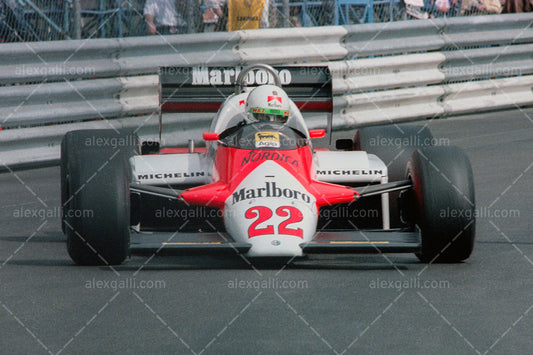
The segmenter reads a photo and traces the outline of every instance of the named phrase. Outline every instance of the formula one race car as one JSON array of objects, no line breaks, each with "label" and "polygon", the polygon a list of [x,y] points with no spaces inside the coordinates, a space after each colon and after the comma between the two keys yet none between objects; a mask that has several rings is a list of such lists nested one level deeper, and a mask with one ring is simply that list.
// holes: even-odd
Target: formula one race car
[{"label": "formula one race car", "polygon": [[422,262],[457,262],[467,259],[472,252],[475,232],[473,177],[468,157],[456,147],[433,145],[433,138],[427,128],[416,126],[384,126],[361,128],[353,139],[336,140],[336,149],[313,149],[311,140],[325,136],[325,129],[308,130],[302,112],[327,112],[332,121],[332,80],[327,67],[271,67],[264,64],[245,68],[194,68],[190,71],[177,71],[161,68],[165,110],[217,110],[209,132],[204,133],[205,148],[196,148],[192,140],[188,148],[162,148],[149,142],[140,143],[135,133],[109,130],[72,131],[65,135],[61,147],[61,186],[63,209],[62,227],[67,237],[68,252],[77,265],[120,264],[131,254],[242,254],[246,257],[293,258],[315,253],[415,253]]}]

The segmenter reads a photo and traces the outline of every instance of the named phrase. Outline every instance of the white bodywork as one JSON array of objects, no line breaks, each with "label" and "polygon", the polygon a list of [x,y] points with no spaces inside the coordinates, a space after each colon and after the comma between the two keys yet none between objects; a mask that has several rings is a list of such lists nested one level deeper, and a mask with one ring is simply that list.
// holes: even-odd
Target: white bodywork
[{"label": "white bodywork", "polygon": [[212,162],[204,154],[194,153],[188,153],[186,154],[143,155],[139,156],[135,156],[130,159],[130,164],[132,168],[132,173],[133,181],[137,183],[157,186],[180,185],[199,185],[211,183],[212,167]]},{"label": "white bodywork", "polygon": [[375,156],[362,151],[318,151],[314,153],[314,158],[317,176],[317,179],[321,181],[341,184],[364,183],[385,183],[387,176],[387,167],[380,159]]},{"label": "white bodywork", "polygon": [[[309,200],[287,198],[273,195],[268,197],[263,196],[235,201],[232,193],[226,201],[224,212],[225,223],[227,230],[236,241],[251,243],[252,247],[248,253],[249,256],[300,256],[302,252],[299,244],[312,240],[316,230],[316,225],[318,213],[313,195],[293,176],[274,161],[267,160],[244,179],[233,193],[255,189],[264,188],[266,183],[275,183],[277,188],[297,191],[310,197]],[[202,185],[212,183],[212,160],[204,154],[194,153],[174,154],[136,156],[131,158],[132,175],[136,183],[158,186]],[[316,179],[323,182],[353,185],[388,182],[387,167],[377,156],[360,151],[317,151],[313,154]],[[275,213],[280,206],[280,198],[286,200],[288,206],[296,207],[303,215],[303,220],[286,226],[291,229],[299,229],[303,231],[301,238],[292,235],[268,234],[250,238],[248,229],[255,219],[243,219],[247,210],[252,206],[265,206],[273,212],[267,222],[256,225],[258,229],[279,226],[288,216],[280,216]],[[390,229],[388,194],[382,194],[383,229]]]},{"label": "white bodywork", "polygon": [[[383,161],[376,156],[362,151],[316,151],[314,156],[317,180],[325,182],[351,185],[356,184],[369,184],[378,183],[383,184],[388,182],[388,170]],[[381,196],[383,223],[382,221],[382,226],[385,230],[390,228],[389,194],[384,192]]]},{"label": "white bodywork", "polygon": [[[274,161],[267,160],[248,175],[239,185],[233,194],[229,196],[225,203],[224,216],[227,230],[236,241],[253,244],[247,255],[251,256],[302,256],[301,243],[311,241],[316,231],[318,213],[314,196],[292,175]],[[260,213],[256,208],[265,208],[272,213],[264,222],[257,224]],[[296,215],[293,211],[299,211],[302,215]],[[252,218],[242,219],[244,215]],[[252,236],[256,231],[259,236]]]},{"label": "white bodywork", "polygon": [[[181,154],[145,155],[132,157],[130,162],[134,182],[156,186],[161,185],[200,185],[212,182],[212,160],[202,153],[184,153]],[[314,156],[315,171],[317,180],[325,182],[344,184],[367,183],[387,183],[387,167],[377,156],[360,151],[315,151]]]}]

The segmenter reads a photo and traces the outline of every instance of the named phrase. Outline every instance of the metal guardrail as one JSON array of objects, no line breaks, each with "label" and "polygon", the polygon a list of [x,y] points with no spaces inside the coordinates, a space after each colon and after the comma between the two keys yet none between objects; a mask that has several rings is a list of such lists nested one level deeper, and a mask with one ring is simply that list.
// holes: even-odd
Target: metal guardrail
[{"label": "metal guardrail", "polygon": [[[66,133],[73,130],[88,129],[114,129],[118,130],[127,129],[135,131],[144,140],[159,140],[159,114],[153,114],[140,116],[123,118],[111,120],[102,120],[64,124],[55,126],[31,127],[32,128],[5,130],[0,132],[0,145],[2,149],[0,156],[0,172],[9,172],[17,170],[54,166],[59,164],[61,140]],[[164,118],[165,131],[162,137],[162,142],[179,142],[178,136],[186,143],[185,136],[190,137],[189,133],[185,134],[191,130],[198,130],[198,136],[202,136],[200,123],[208,124],[211,115],[201,114],[174,114]]]},{"label": "metal guardrail", "polygon": [[358,60],[331,62],[329,66],[333,79],[333,89],[335,94],[339,95],[357,93],[403,87],[421,86],[424,85],[441,83],[445,79],[445,75],[439,68],[446,59],[445,55],[439,51],[435,53],[414,54],[398,56],[392,56],[376,58],[367,58]]},{"label": "metal guardrail", "polygon": [[486,79],[533,74],[533,43],[506,47],[495,47],[415,54],[391,56],[376,58],[367,58],[356,60],[332,62],[328,64],[332,73],[334,82],[334,92],[338,95],[396,88]]},{"label": "metal guardrail", "polygon": [[234,50],[241,60],[241,63],[253,63],[262,62],[268,64],[282,64],[298,62],[324,62],[336,60],[341,60],[347,57],[348,52],[343,43],[343,38],[349,33],[346,26],[331,26],[327,27],[298,28],[286,29],[272,29],[257,31],[244,31],[234,32],[239,34],[240,39]]},{"label": "metal guardrail", "polygon": [[440,64],[439,69],[445,74],[445,82],[462,81],[476,79],[485,79],[516,76],[520,75],[533,74],[533,43],[515,44],[508,46],[502,46],[456,51],[451,51],[443,52],[446,58],[444,62]]},{"label": "metal guardrail", "polygon": [[348,28],[348,34],[343,40],[350,56],[359,58],[371,56],[399,54],[420,51],[455,50],[471,47],[484,47],[498,45],[529,43],[533,42],[533,28],[531,28],[531,14],[513,14],[469,17],[443,18],[413,22],[409,21],[370,24],[362,26],[352,26]]},{"label": "metal guardrail", "polygon": [[532,14],[516,14],[395,22],[363,25],[309,28],[269,29],[253,31],[240,31],[229,33],[209,33],[175,36],[135,37],[120,39],[107,39],[29,43],[3,44],[0,55],[0,77],[0,83],[14,83],[40,81],[44,76],[49,81],[55,80],[156,73],[158,66],[233,65],[261,62],[272,64],[283,64],[296,62],[331,61],[382,55],[402,54],[422,51],[463,50],[473,46],[493,46],[511,44],[533,43]]},{"label": "metal guardrail", "polygon": [[0,83],[40,82],[45,78],[48,82],[99,77],[102,78],[126,75],[147,74],[156,74],[159,66],[191,66],[209,63],[220,65],[235,65],[241,62],[240,56],[232,49],[240,43],[240,33],[213,33],[175,36],[130,37],[132,38],[22,43],[3,44],[0,53]]},{"label": "metal guardrail", "polygon": [[346,129],[371,125],[388,124],[394,122],[401,122],[471,113],[524,106],[533,104],[533,75],[510,78],[468,82],[433,86],[409,88],[348,95],[336,97],[335,105],[336,129]]},{"label": "metal guardrail", "polygon": [[5,129],[50,124],[57,124],[94,119],[116,118],[159,111],[159,100],[160,84],[158,75],[123,77],[104,79],[59,82],[51,84],[43,83],[38,84],[0,87],[0,96],[2,100],[0,107],[0,128]]},{"label": "metal guardrail", "polygon": [[[58,163],[60,137],[68,130],[92,127],[140,127],[141,136],[154,136],[158,125],[150,114],[157,110],[159,97],[158,66],[232,66],[263,62],[269,64],[314,63],[328,63],[333,78],[334,104],[334,125],[336,129],[414,120],[533,104],[533,27],[533,14],[507,15],[430,20],[334,27],[278,29],[173,36],[57,42],[4,44],[0,53],[0,95],[4,98],[0,103],[0,126],[8,129],[0,130],[0,165],[5,170],[40,166]],[[192,133],[208,127],[209,115],[180,114],[163,117],[168,144],[184,144]],[[315,127],[324,121],[315,117],[309,124]],[[84,122],[92,117],[104,120]],[[28,127],[36,124],[48,126]]]}]

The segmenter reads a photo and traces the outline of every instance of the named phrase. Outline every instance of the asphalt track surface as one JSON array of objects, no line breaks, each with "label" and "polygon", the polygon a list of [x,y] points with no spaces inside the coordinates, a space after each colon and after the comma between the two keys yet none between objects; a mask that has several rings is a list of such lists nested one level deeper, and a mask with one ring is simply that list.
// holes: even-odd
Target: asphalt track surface
[{"label": "asphalt track surface", "polygon": [[59,168],[53,168],[0,175],[0,353],[66,353],[194,353],[198,354],[245,353],[275,354],[279,353],[428,354],[486,354],[531,353],[533,321],[533,191],[533,110],[515,110],[427,122],[433,134],[465,149],[471,160],[475,178],[478,218],[475,251],[469,260],[459,264],[421,264],[413,255],[337,256],[318,256],[283,267],[272,265],[253,268],[239,258],[173,257],[134,257],[119,267],[77,267],[69,259],[59,221]]}]

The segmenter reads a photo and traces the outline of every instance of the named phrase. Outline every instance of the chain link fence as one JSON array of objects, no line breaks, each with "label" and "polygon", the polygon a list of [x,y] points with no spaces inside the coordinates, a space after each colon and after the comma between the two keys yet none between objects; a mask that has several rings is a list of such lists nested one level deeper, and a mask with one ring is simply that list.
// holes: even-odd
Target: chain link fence
[{"label": "chain link fence", "polygon": [[[28,41],[42,41],[84,38],[107,38],[137,36],[153,33],[171,34],[176,33],[191,33],[267,27],[301,27],[354,24],[422,19],[434,17],[449,17],[494,14],[514,10],[505,1],[520,1],[518,0],[0,0],[0,41],[5,42]],[[156,12],[150,19],[149,11]],[[164,6],[172,6],[171,11]]]}]

